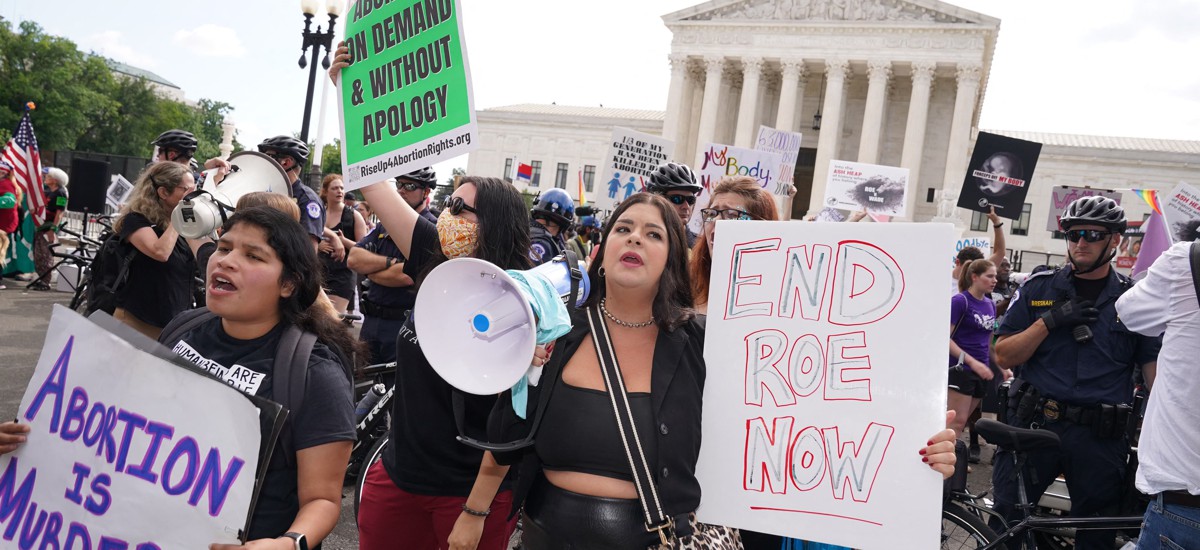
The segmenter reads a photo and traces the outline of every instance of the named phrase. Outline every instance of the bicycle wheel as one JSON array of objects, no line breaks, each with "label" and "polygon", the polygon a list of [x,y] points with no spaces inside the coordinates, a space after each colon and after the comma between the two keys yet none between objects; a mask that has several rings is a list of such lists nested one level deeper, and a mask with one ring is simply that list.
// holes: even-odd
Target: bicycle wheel
[{"label": "bicycle wheel", "polygon": [[945,550],[954,549],[971,549],[982,548],[995,541],[998,537],[994,531],[978,516],[951,502],[943,504],[942,518],[941,548]]},{"label": "bicycle wheel", "polygon": [[371,466],[382,459],[383,451],[390,438],[390,433],[384,433],[374,444],[369,451],[361,465],[355,482],[354,503],[355,520],[357,521],[362,494],[368,472]]}]

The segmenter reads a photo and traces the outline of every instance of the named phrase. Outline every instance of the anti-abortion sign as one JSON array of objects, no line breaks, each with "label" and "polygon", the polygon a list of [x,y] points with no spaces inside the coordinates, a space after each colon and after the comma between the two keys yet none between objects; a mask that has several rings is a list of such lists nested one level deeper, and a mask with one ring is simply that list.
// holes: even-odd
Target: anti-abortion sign
[{"label": "anti-abortion sign", "polygon": [[804,224],[720,221],[717,225],[704,356],[709,367],[705,385],[702,446],[697,471],[704,495],[697,515],[700,521],[864,549],[919,548],[935,548],[939,545],[942,478],[921,461],[918,452],[945,424],[946,370],[946,328],[950,294],[946,292],[943,253],[954,242],[950,224]]},{"label": "anti-abortion sign", "polygon": [[1165,200],[1160,197],[1160,202],[1173,242],[1190,240],[1191,231],[1188,230],[1189,224],[1200,219],[1200,192],[1195,187],[1182,182],[1172,190],[1170,195]]},{"label": "anti-abortion sign", "polygon": [[725,177],[747,176],[754,178],[762,188],[770,192],[776,188],[776,183],[779,178],[779,167],[782,163],[782,155],[774,152],[749,149],[734,146],[711,143],[702,148],[703,159],[696,173],[703,189],[697,201],[688,225],[693,232],[699,233],[702,228],[700,209],[707,207],[710,200],[710,191]]},{"label": "anti-abortion sign", "polygon": [[1062,213],[1070,203],[1080,198],[1092,196],[1102,196],[1111,199],[1120,204],[1121,200],[1120,193],[1101,189],[1064,186],[1056,186],[1052,188],[1052,201],[1047,222],[1047,230],[1053,232],[1060,231],[1059,220]]},{"label": "anti-abortion sign", "polygon": [[351,0],[347,15],[344,36],[351,55],[351,65],[342,70],[338,86],[342,136],[342,162],[347,191],[431,165],[437,162],[465,154],[478,147],[478,131],[459,0],[411,0],[391,2]]},{"label": "anti-abortion sign", "polygon": [[787,196],[789,192],[788,187],[793,184],[795,165],[802,141],[802,134],[798,133],[774,129],[764,125],[759,128],[754,150],[778,153],[782,157],[773,189],[769,189],[774,195]]},{"label": "anti-abortion sign", "polygon": [[909,176],[909,169],[837,160],[831,160],[824,202],[825,206],[854,211],[864,210],[873,215],[901,217],[906,215],[906,199]]},{"label": "anti-abortion sign", "polygon": [[980,131],[967,170],[957,206],[970,210],[986,212],[993,206],[998,216],[1014,220],[1019,219],[1041,149],[1043,144]]},{"label": "anti-abortion sign", "polygon": [[600,164],[601,170],[599,177],[608,182],[597,186],[593,200],[595,208],[600,211],[612,211],[618,203],[633,194],[643,191],[648,183],[650,175],[662,164],[671,159],[674,151],[674,142],[661,137],[635,131],[630,129],[618,127],[614,128],[608,152]]},{"label": "anti-abortion sign", "polygon": [[206,547],[210,542],[236,544],[248,518],[258,465],[261,436],[258,409],[240,391],[140,350],[62,306],[55,306],[41,356],[18,410],[19,421],[32,427],[26,443],[13,453],[0,458],[0,547],[25,548],[100,548],[150,550]]}]

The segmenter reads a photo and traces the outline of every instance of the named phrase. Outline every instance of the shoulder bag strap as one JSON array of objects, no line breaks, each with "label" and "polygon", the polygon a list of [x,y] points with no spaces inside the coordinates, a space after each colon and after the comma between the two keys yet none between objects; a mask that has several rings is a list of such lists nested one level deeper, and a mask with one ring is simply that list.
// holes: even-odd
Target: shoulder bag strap
[{"label": "shoulder bag strap", "polygon": [[965,318],[969,307],[969,303],[966,298],[960,293],[952,297],[952,302],[955,297],[963,297],[964,305],[964,309],[962,314],[959,319],[955,324],[952,330],[951,337],[952,339],[957,330]]},{"label": "shoulder bag strap", "polygon": [[587,309],[589,325],[604,379],[626,455],[644,514],[647,531],[656,531],[665,547],[674,536],[674,520],[664,512],[652,472],[639,439],[623,378],[620,372],[606,326],[597,307],[591,307]]}]

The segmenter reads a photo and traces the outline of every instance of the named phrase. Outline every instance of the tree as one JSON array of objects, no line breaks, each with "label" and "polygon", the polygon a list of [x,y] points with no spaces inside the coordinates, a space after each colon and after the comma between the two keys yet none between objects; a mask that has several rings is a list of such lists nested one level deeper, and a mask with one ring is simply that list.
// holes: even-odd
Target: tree
[{"label": "tree", "polygon": [[334,138],[333,143],[324,145],[322,149],[321,160],[321,172],[327,174],[333,173],[342,174],[341,147],[341,143],[340,138]]},{"label": "tree", "polygon": [[438,185],[435,189],[431,203],[435,205],[440,205],[453,193],[455,181],[460,177],[466,175],[466,170],[460,167],[452,168],[451,176],[446,179],[443,185]]}]

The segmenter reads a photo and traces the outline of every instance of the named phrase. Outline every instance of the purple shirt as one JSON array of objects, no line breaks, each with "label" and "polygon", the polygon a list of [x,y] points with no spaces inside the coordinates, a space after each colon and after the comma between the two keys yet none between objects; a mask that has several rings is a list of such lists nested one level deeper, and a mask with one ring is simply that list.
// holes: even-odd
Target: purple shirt
[{"label": "purple shirt", "polygon": [[[951,304],[951,324],[957,326],[951,339],[958,344],[963,351],[984,364],[989,364],[989,351],[990,341],[995,323],[995,305],[989,298],[977,299],[965,291],[952,297]],[[949,366],[957,365],[958,357],[950,357]]]}]

